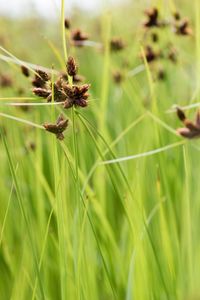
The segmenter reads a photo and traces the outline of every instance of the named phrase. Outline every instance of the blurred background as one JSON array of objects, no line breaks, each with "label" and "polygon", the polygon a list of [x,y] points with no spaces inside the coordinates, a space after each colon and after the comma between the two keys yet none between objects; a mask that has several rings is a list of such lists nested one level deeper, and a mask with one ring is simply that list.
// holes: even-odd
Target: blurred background
[{"label": "blurred background", "polygon": [[[37,13],[37,14],[47,18],[57,17],[60,9],[59,9],[61,1],[59,0],[21,0],[16,0],[12,1],[0,0],[0,15],[3,15],[15,17],[20,17],[24,15]],[[78,8],[82,10],[88,11],[97,12],[102,9],[103,5],[111,5],[120,3],[123,0],[111,0],[107,1],[103,0],[82,0],[84,1],[78,0],[68,0],[65,4],[67,13],[70,13],[74,8]],[[128,2],[128,0],[124,0],[123,3]]]}]

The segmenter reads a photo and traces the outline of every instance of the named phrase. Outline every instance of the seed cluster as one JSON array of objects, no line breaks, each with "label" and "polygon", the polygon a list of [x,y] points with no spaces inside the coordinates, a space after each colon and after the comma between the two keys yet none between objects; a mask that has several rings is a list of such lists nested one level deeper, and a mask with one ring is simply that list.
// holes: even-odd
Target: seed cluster
[{"label": "seed cluster", "polygon": [[[89,96],[88,91],[91,85],[87,84],[78,85],[78,83],[82,82],[83,78],[82,76],[77,74],[78,70],[77,64],[74,57],[70,56],[66,63],[66,72],[61,72],[61,74],[57,77],[56,81],[52,84],[51,77],[48,73],[43,70],[39,69],[35,70],[35,74],[33,79],[31,81],[33,87],[32,91],[35,95],[44,99],[48,102],[61,102],[64,109],[68,109],[74,106],[77,107],[86,107],[88,104],[88,98]],[[48,123],[44,123],[44,128],[48,131],[55,134],[60,141],[64,138],[63,131],[67,128],[68,124],[68,120],[64,120],[62,114],[57,120],[56,124]],[[21,66],[21,70],[22,74],[26,77],[30,76],[29,70],[25,66]],[[73,84],[71,84],[71,79],[69,82],[69,76],[71,77]]]},{"label": "seed cluster", "polygon": [[[189,24],[189,20],[186,18],[181,18],[180,12],[176,12],[172,14],[170,21],[161,19],[160,14],[158,8],[154,7],[149,9],[144,12],[145,16],[145,21],[143,22],[143,26],[145,30],[144,33],[144,38],[143,45],[146,61],[150,64],[157,62],[152,69],[153,69],[153,73],[157,72],[156,78],[160,80],[164,80],[167,76],[160,76],[160,69],[162,69],[162,75],[165,71],[164,68],[160,66],[163,60],[168,60],[173,63],[177,63],[178,59],[178,53],[176,47],[170,42],[164,45],[160,46],[159,43],[160,39],[159,34],[163,30],[165,31],[172,28],[174,33],[180,36],[192,35],[192,30]],[[140,54],[140,58],[144,58],[142,54]],[[151,43],[149,41],[148,37],[150,37]],[[162,32],[162,36],[166,32]]]},{"label": "seed cluster", "polygon": [[177,108],[177,115],[180,120],[180,121],[186,126],[182,128],[178,128],[177,131],[178,134],[185,138],[191,139],[195,138],[199,138],[200,136],[200,110],[198,110],[196,114],[195,120],[194,122],[186,118],[185,113],[179,108]]},{"label": "seed cluster", "polygon": [[48,131],[56,135],[57,139],[62,140],[64,139],[64,137],[63,133],[66,129],[68,126],[68,121],[66,118],[65,120],[62,114],[60,116],[59,114],[58,120],[57,118],[56,124],[48,123],[43,124],[44,128]]}]

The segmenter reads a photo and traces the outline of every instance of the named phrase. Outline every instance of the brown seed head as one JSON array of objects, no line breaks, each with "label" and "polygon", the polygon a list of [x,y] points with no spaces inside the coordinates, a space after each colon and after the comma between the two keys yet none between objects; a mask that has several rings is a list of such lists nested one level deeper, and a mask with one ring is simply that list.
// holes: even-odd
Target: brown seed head
[{"label": "brown seed head", "polygon": [[66,29],[70,29],[71,25],[70,20],[67,18],[65,18],[64,23]]},{"label": "brown seed head", "polygon": [[200,114],[198,110],[197,112],[195,122],[190,121],[192,120],[187,119],[183,111],[179,108],[177,108],[177,114],[180,120],[184,123],[185,126],[186,127],[177,129],[177,133],[186,138],[190,139],[195,138],[199,138],[200,136]]},{"label": "brown seed head", "polygon": [[74,58],[71,56],[68,58],[67,65],[67,72],[69,76],[75,76],[77,73],[77,65]]},{"label": "brown seed head", "polygon": [[177,115],[179,119],[183,122],[186,120],[186,117],[184,112],[178,107],[177,106],[176,111]]},{"label": "brown seed head", "polygon": [[144,52],[145,56],[145,57],[148,63],[149,63],[159,58],[160,54],[155,52],[152,47],[148,45],[148,47],[147,45]]},{"label": "brown seed head", "polygon": [[176,24],[175,29],[175,31],[177,35],[181,35],[185,36],[188,35],[192,35],[192,29],[190,28],[188,19],[183,19],[178,23],[180,24]]},{"label": "brown seed head", "polygon": [[156,43],[157,43],[159,39],[158,34],[154,32],[155,33],[152,33],[151,37],[153,42]]},{"label": "brown seed head", "polygon": [[125,48],[125,44],[123,40],[122,39],[118,37],[115,37],[111,39],[110,44],[111,51],[119,51]]},{"label": "brown seed head", "polygon": [[63,86],[64,91],[67,96],[64,106],[64,108],[68,108],[73,106],[77,106],[84,107],[88,105],[87,100],[89,96],[90,95],[86,92],[89,90],[90,86],[91,85],[85,84],[80,86],[74,85],[72,85],[72,86],[67,84]]},{"label": "brown seed head", "polygon": [[49,90],[42,88],[33,88],[33,90],[32,90],[35,95],[39,97],[41,97],[45,99],[51,94],[51,90]]},{"label": "brown seed head", "polygon": [[176,21],[180,20],[181,17],[179,12],[177,11],[175,12],[174,12],[173,16]]},{"label": "brown seed head", "polygon": [[22,74],[26,77],[29,77],[30,75],[29,69],[25,66],[23,65],[21,66],[21,70]]},{"label": "brown seed head", "polygon": [[156,8],[151,8],[147,10],[145,10],[146,17],[147,15],[147,19],[144,23],[144,26],[148,28],[149,27],[159,27],[158,16],[159,12],[158,14],[158,9]]},{"label": "brown seed head", "polygon": [[68,121],[66,118],[65,120],[62,114],[58,117],[58,118],[56,122],[56,124],[48,123],[43,124],[44,128],[48,131],[56,135],[56,136],[59,140],[63,140],[64,138],[63,132],[65,131],[68,126]]},{"label": "brown seed head", "polygon": [[124,79],[123,74],[119,71],[115,71],[113,74],[113,78],[115,83],[118,84],[120,84],[123,80]]},{"label": "brown seed head", "polygon": [[73,45],[78,46],[82,46],[84,41],[88,40],[88,36],[85,32],[84,34],[80,29],[74,29],[76,30],[72,31],[71,35],[71,39],[73,43]]}]

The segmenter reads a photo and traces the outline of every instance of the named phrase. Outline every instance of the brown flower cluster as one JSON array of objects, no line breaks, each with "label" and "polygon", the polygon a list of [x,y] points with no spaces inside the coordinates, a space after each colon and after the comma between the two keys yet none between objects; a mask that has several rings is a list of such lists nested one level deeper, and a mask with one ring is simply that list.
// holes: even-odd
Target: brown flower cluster
[{"label": "brown flower cluster", "polygon": [[65,120],[62,114],[60,116],[59,114],[58,120],[57,118],[56,124],[48,123],[43,124],[44,128],[48,131],[56,135],[57,139],[62,140],[64,139],[64,137],[63,133],[66,129],[68,126],[68,122],[69,122],[66,118]]},{"label": "brown flower cluster", "polygon": [[199,138],[200,136],[200,110],[198,110],[196,114],[195,120],[194,122],[186,118],[185,113],[179,108],[177,108],[177,115],[180,120],[180,121],[186,126],[182,128],[178,128],[177,131],[178,134],[185,138],[191,139],[194,138]]},{"label": "brown flower cluster", "polygon": [[158,9],[154,7],[155,8],[151,8],[144,11],[146,12],[144,12],[147,18],[145,22],[143,23],[144,27],[148,27],[146,28],[153,27],[159,27],[160,25],[158,19],[159,14]]},{"label": "brown flower cluster", "polygon": [[[56,102],[62,102],[63,108],[68,109],[73,106],[80,107],[86,107],[88,104],[88,98],[89,96],[88,91],[91,85],[87,84],[78,85],[83,79],[83,77],[77,74],[77,70],[78,70],[76,62],[73,57],[69,57],[66,64],[66,72],[62,72],[55,81],[52,86],[51,77],[48,73],[41,69],[35,70],[35,75],[31,82],[33,87],[32,92],[37,96],[47,100],[47,102],[51,102],[53,100]],[[48,131],[55,134],[58,139],[61,140],[64,138],[63,131],[67,128],[68,124],[68,120],[65,120],[61,114],[56,123],[57,124],[47,123],[44,124],[44,128]],[[26,77],[30,77],[29,70],[25,66],[21,66],[21,70],[22,74]],[[71,78],[73,83],[71,85]]]},{"label": "brown flower cluster", "polygon": [[178,35],[186,36],[188,35],[192,35],[192,33],[193,33],[191,28],[189,24],[189,20],[186,18],[185,18],[181,20],[178,20],[178,22],[176,22],[175,27],[175,33]]},{"label": "brown flower cluster", "polygon": [[[145,28],[144,35],[144,46],[145,56],[148,63],[151,63],[155,61],[159,63],[154,64],[153,71],[155,73],[158,73],[153,77],[164,80],[167,76],[160,76],[159,70],[161,66],[164,72],[161,60],[168,60],[173,63],[177,63],[178,57],[178,53],[174,45],[170,41],[165,45],[159,46],[159,32],[169,27],[173,28],[176,34],[181,36],[192,35],[192,30],[190,26],[187,18],[182,18],[179,12],[177,11],[172,14],[172,17],[167,20],[160,19],[159,8],[153,7],[148,9],[144,12],[146,17],[146,19],[142,26]],[[144,58],[143,57],[140,53],[140,58]]]},{"label": "brown flower cluster", "polygon": [[79,47],[83,46],[83,42],[87,40],[88,40],[89,36],[85,33],[79,29],[76,29],[72,31],[71,34],[71,39],[72,45]]},{"label": "brown flower cluster", "polygon": [[110,42],[110,47],[111,51],[113,51],[114,52],[123,50],[125,48],[125,44],[123,40],[121,39],[123,38],[117,37],[113,37]]}]

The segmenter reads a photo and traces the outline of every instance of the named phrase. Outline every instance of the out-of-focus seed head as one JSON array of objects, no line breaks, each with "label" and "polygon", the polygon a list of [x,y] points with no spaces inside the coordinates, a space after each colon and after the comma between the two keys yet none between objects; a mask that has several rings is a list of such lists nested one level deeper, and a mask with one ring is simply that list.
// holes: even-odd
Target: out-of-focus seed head
[{"label": "out-of-focus seed head", "polygon": [[189,20],[185,18],[185,19],[180,20],[178,24],[175,25],[175,33],[178,35],[186,36],[188,35],[192,35],[193,33],[191,27],[189,25]]},{"label": "out-of-focus seed head", "polygon": [[176,112],[179,119],[183,122],[187,119],[186,118],[184,111],[183,113],[183,109],[182,111],[178,106],[176,109]]},{"label": "out-of-focus seed head", "polygon": [[180,20],[181,18],[180,13],[177,11],[173,13],[173,16],[176,21]]},{"label": "out-of-focus seed head", "polygon": [[[160,57],[161,57],[161,53],[159,53],[155,52],[151,46],[147,45],[144,50],[144,54],[146,59],[148,63],[150,63],[156,60]],[[141,55],[141,58],[143,58],[143,55]]]},{"label": "out-of-focus seed head", "polygon": [[159,27],[158,17],[159,13],[157,8],[153,7],[155,8],[152,8],[145,10],[145,15],[147,16],[147,20],[144,23],[144,27]]},{"label": "out-of-focus seed head", "polygon": [[159,39],[158,34],[154,32],[154,33],[151,34],[151,38],[154,43],[157,43]]},{"label": "out-of-focus seed head", "polygon": [[71,25],[71,23],[69,19],[67,18],[65,18],[64,23],[66,29],[70,29]]},{"label": "out-of-focus seed head", "polygon": [[118,37],[115,37],[111,39],[110,44],[111,51],[119,51],[124,49],[125,48],[125,44],[123,40],[122,39]]},{"label": "out-of-focus seed head", "polygon": [[114,73],[113,71],[113,79],[116,84],[121,84],[121,82],[122,82],[124,78],[123,74],[119,71],[115,71]]},{"label": "out-of-focus seed head", "polygon": [[157,76],[158,80],[163,81],[166,79],[166,71],[165,73],[164,69],[160,69],[158,72]]},{"label": "out-of-focus seed head", "polygon": [[200,114],[199,109],[197,112],[195,122],[190,121],[192,120],[187,119],[183,111],[179,108],[176,109],[177,113],[177,114],[180,120],[184,123],[185,127],[183,128],[179,128],[177,129],[177,133],[183,137],[190,139],[195,138],[200,138]]},{"label": "out-of-focus seed head", "polygon": [[29,69],[25,66],[23,65],[21,66],[21,70],[22,74],[26,77],[29,77],[30,75]]},{"label": "out-of-focus seed head", "polygon": [[10,76],[6,74],[0,74],[0,87],[5,88],[14,86],[13,85],[13,81],[11,77],[12,76]]},{"label": "out-of-focus seed head", "polygon": [[74,46],[80,47],[83,46],[83,42],[87,40],[88,40],[88,35],[80,30],[81,29],[74,29],[76,30],[72,31],[71,35],[71,39]]}]

